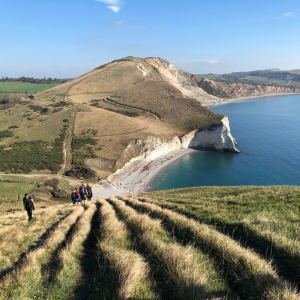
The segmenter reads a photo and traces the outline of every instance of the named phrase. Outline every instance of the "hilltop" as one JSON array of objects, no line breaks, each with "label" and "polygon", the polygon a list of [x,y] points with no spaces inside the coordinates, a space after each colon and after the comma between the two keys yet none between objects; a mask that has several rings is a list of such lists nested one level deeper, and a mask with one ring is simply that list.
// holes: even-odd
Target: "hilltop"
[{"label": "hilltop", "polygon": [[[0,116],[2,121],[0,127],[0,171],[19,173],[36,171],[45,173],[45,171],[86,178],[101,177],[106,178],[125,166],[128,162],[142,158],[154,159],[161,155],[180,148],[210,148],[222,151],[227,150],[237,152],[236,143],[231,135],[228,120],[224,115],[215,114],[204,106],[223,102],[230,98],[274,92],[275,87],[259,87],[246,84],[218,82],[193,75],[176,67],[169,62],[160,58],[149,58],[125,57],[100,66],[88,73],[48,90],[32,95],[0,95]],[[281,87],[275,92],[283,92]]]}]

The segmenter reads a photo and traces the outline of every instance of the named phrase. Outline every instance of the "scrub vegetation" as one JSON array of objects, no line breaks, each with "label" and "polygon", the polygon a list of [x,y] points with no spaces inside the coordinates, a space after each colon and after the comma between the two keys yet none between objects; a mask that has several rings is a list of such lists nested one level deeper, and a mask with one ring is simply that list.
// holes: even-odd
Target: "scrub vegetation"
[{"label": "scrub vegetation", "polygon": [[[185,299],[298,299],[299,233],[298,201],[300,193],[299,187],[201,187],[194,188],[146,193],[101,199],[91,202],[85,207],[75,207],[63,204],[36,209],[33,222],[27,223],[24,211],[7,213],[0,217],[0,222],[10,224],[0,227],[0,238],[2,242],[0,248],[0,299],[7,299]],[[56,182],[52,181],[47,183],[56,186]]]}]

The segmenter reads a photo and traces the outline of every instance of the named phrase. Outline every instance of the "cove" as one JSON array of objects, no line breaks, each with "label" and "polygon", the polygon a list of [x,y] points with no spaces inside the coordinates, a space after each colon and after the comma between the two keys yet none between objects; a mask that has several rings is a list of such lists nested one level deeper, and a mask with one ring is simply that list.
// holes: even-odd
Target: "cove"
[{"label": "cove", "polygon": [[226,115],[229,119],[232,135],[238,143],[237,147],[242,153],[238,154],[226,152],[208,151],[199,151],[189,154],[169,165],[152,180],[149,191],[200,186],[207,186],[270,185],[300,185],[300,95],[284,95],[243,100],[210,107],[211,110],[217,113]]}]

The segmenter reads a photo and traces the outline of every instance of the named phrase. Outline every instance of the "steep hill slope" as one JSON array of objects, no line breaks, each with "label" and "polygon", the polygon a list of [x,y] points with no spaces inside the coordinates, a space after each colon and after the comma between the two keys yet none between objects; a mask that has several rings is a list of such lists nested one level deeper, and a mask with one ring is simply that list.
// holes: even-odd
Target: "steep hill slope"
[{"label": "steep hill slope", "polygon": [[[1,118],[7,120],[0,126],[0,148],[0,170],[17,172],[47,169],[56,172],[72,171],[68,174],[87,177],[96,176],[87,169],[93,169],[99,177],[107,177],[133,159],[154,157],[150,153],[154,151],[161,154],[180,148],[210,148],[237,152],[235,141],[231,135],[228,120],[225,116],[215,114],[203,105],[222,102],[229,97],[234,97],[254,95],[258,93],[251,85],[220,83],[195,76],[176,67],[167,61],[160,58],[146,58],[126,57],[101,66],[82,76],[46,91],[8,103],[4,101],[0,113]],[[262,88],[259,93],[271,92]]]}]

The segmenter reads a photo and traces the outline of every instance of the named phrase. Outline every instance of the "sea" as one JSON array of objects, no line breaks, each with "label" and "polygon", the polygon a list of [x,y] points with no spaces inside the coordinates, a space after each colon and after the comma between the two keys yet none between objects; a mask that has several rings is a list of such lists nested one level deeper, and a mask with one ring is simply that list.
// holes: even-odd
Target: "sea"
[{"label": "sea", "polygon": [[219,105],[211,106],[210,109],[216,113],[226,115],[229,119],[231,133],[238,144],[236,148],[242,152],[238,153],[210,151],[197,151],[185,156],[166,167],[152,181],[149,191],[153,191],[180,188],[200,186],[229,186],[252,185],[258,186],[285,185],[300,186],[300,95],[280,95],[243,100]]}]

